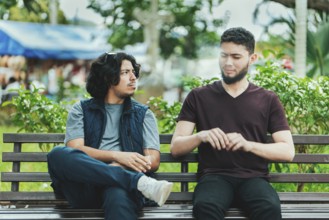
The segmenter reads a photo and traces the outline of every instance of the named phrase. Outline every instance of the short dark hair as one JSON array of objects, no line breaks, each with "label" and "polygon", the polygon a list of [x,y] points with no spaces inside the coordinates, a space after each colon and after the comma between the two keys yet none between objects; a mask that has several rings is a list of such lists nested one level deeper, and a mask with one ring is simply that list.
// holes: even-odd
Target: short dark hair
[{"label": "short dark hair", "polygon": [[140,70],[140,64],[138,64],[133,56],[122,52],[117,53],[105,53],[101,55],[92,63],[91,68],[89,74],[87,78],[86,89],[89,94],[93,97],[99,99],[104,99],[107,93],[109,88],[116,85],[120,82],[120,71],[121,65],[123,60],[127,60],[131,62],[134,69],[136,78],[140,77],[139,76]]},{"label": "short dark hair", "polygon": [[255,46],[255,42],[254,35],[249,31],[241,27],[237,27],[228,29],[222,34],[221,39],[221,44],[225,42],[233,42],[233,43],[245,46],[247,50],[250,54],[253,54],[254,52]]}]

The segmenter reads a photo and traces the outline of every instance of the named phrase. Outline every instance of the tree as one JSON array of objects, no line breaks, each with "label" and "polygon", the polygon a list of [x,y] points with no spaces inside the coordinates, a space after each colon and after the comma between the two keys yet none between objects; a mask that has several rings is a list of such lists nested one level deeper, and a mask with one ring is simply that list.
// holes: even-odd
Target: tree
[{"label": "tree", "polygon": [[[327,43],[326,39],[329,34],[329,13],[323,11],[318,11],[314,9],[310,9],[307,11],[308,19],[307,25],[308,29],[307,32],[306,43],[307,69],[304,74],[310,77],[320,76],[324,75],[329,76],[329,46]],[[265,25],[265,32],[270,35],[270,39],[274,39],[274,41],[269,41],[266,43],[268,48],[276,48],[281,47],[284,53],[289,55],[292,59],[295,55],[293,48],[295,47],[296,40],[295,36],[296,24],[296,17],[293,15],[287,18],[279,17],[273,17],[272,21]],[[284,36],[269,33],[267,27],[273,26],[275,24],[287,24],[288,30]],[[254,19],[257,20],[258,13],[261,9],[261,6],[272,1],[267,0],[259,4],[254,13]]]},{"label": "tree", "polygon": [[[213,17],[209,16],[205,16],[205,13],[211,14],[213,6],[221,4],[222,0],[210,0],[206,1],[198,0],[193,1],[169,0],[152,0],[146,1],[124,0],[114,0],[110,2],[103,0],[90,0],[89,8],[91,8],[105,18],[105,22],[112,31],[112,34],[109,39],[109,43],[115,48],[124,48],[124,46],[144,42],[147,44],[147,51],[149,59],[150,72],[158,74],[155,68],[155,64],[159,53],[164,59],[168,59],[172,55],[178,55],[187,58],[192,59],[197,57],[197,52],[201,45],[211,45],[218,43],[219,39],[216,30],[223,23],[223,19]],[[159,78],[161,83],[161,77]]]},{"label": "tree", "polygon": [[[0,18],[6,20],[22,21],[27,22],[50,23],[49,3],[51,3],[47,0],[25,0],[21,1],[17,0],[7,0],[0,2]],[[57,20],[58,19],[57,23],[67,24],[67,21],[62,10],[58,10]],[[57,7],[58,5],[58,1],[56,1]]]},{"label": "tree", "polygon": [[[315,30],[307,30],[306,52],[307,67],[307,71],[303,74],[312,78],[318,76],[329,76],[329,46],[327,42],[327,36],[329,36],[329,22],[323,22],[318,24]],[[271,24],[279,23],[283,23],[287,24],[288,28],[287,34],[288,38],[284,38],[281,36],[270,34],[270,40],[266,42],[261,42],[262,50],[270,48],[274,48],[279,51],[281,47],[282,53],[294,58],[295,34],[294,36],[295,24],[294,18],[281,18],[272,21]]]}]

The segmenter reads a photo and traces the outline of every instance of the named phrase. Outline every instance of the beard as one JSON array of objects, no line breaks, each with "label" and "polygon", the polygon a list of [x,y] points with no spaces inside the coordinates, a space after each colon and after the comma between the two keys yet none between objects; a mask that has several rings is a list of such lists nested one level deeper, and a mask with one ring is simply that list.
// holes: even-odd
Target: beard
[{"label": "beard", "polygon": [[249,66],[248,64],[235,76],[231,77],[225,76],[224,71],[221,67],[221,72],[222,78],[225,83],[229,85],[230,84],[232,84],[238,82],[244,78],[247,74],[248,72]]},{"label": "beard", "polygon": [[134,94],[134,92],[130,93],[127,93],[117,92],[115,93],[117,97],[123,100],[129,97],[132,97]]}]

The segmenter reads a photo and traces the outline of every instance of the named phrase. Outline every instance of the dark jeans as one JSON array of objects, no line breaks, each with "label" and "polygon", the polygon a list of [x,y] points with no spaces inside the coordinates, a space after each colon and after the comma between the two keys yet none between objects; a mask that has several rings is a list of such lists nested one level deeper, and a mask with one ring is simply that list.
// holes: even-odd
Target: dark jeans
[{"label": "dark jeans", "polygon": [[117,166],[112,166],[90,157],[82,151],[68,147],[55,147],[48,155],[48,170],[52,180],[52,186],[56,195],[60,194],[64,196],[72,207],[77,208],[104,208],[105,220],[121,220],[125,219],[130,220],[137,219],[138,210],[142,207],[142,196],[137,190],[137,183],[139,179],[143,174],[141,173],[129,171]]},{"label": "dark jeans", "polygon": [[195,189],[193,200],[193,213],[196,218],[202,220],[217,220],[224,219],[225,213],[234,201],[248,214],[249,219],[256,220],[277,220],[281,219],[281,210],[279,197],[276,192],[268,182],[262,178],[256,178],[244,179],[221,175],[208,175],[201,178]]}]

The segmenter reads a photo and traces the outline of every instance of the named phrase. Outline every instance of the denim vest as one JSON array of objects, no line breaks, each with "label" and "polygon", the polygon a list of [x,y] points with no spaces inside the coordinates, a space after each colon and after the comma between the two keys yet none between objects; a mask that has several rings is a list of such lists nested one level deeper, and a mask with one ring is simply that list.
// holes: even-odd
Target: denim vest
[{"label": "denim vest", "polygon": [[[148,107],[137,102],[129,97],[125,99],[123,109],[122,115],[120,119],[119,132],[121,145],[123,151],[130,152],[137,152],[143,155],[143,123],[146,112]],[[99,148],[105,129],[107,121],[105,105],[103,100],[98,100],[93,98],[86,100],[82,100],[81,103],[84,119],[84,137],[85,145],[95,148]]]}]

